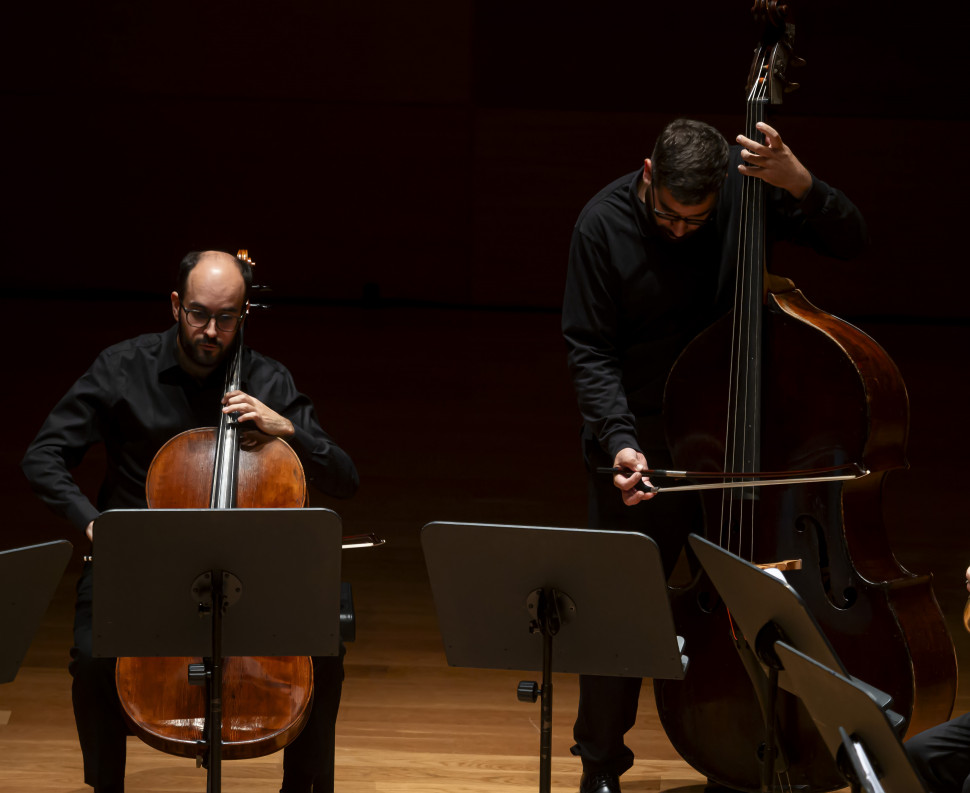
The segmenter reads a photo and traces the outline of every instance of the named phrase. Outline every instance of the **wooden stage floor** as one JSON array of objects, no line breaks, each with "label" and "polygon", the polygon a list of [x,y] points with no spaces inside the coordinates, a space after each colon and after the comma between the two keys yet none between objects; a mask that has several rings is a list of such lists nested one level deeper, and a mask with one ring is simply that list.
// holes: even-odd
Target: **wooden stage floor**
[{"label": "wooden stage floor", "polygon": [[[350,503],[314,501],[341,513],[346,533],[374,531],[388,540],[384,547],[344,553],[343,577],[354,585],[359,637],[347,649],[345,686],[338,725],[336,787],[341,792],[400,791],[483,793],[487,790],[530,791],[538,787],[539,706],[516,701],[515,684],[540,673],[450,668],[445,659],[419,540],[421,526],[435,520],[574,527],[585,525],[584,479],[578,456],[578,421],[567,378],[557,314],[411,309],[280,307],[250,330],[250,343],[289,365],[299,386],[314,398],[323,426],[351,453],[361,470],[362,489]],[[12,370],[28,392],[5,390],[6,437],[2,452],[2,491],[7,507],[0,550],[65,537],[75,543],[75,554],[15,682],[0,687],[0,789],[6,793],[80,793],[84,791],[66,667],[70,645],[74,581],[85,549],[78,537],[36,501],[17,469],[20,456],[51,406],[104,346],[140,331],[166,326],[165,306],[137,305],[123,328],[86,303],[36,304],[0,300],[12,327],[41,306],[65,328],[85,328],[65,335],[42,329],[13,348]],[[890,476],[886,502],[887,531],[900,562],[916,573],[932,572],[963,670],[970,664],[970,640],[960,622],[966,594],[960,582],[970,557],[957,495],[966,489],[967,458],[957,457],[966,428],[952,417],[967,404],[967,386],[952,362],[970,340],[966,327],[872,325],[867,328],[897,360],[909,387],[912,409],[909,469]],[[701,789],[705,779],[676,755],[659,724],[650,686],[644,685],[638,724],[628,737],[637,763],[622,779],[625,792]],[[205,790],[205,773],[190,761],[164,755],[130,738],[127,784],[129,793]],[[576,677],[555,675],[552,789],[575,791],[581,766],[568,752],[577,702]],[[279,790],[282,754],[224,764],[224,789],[241,793]],[[79,476],[89,489],[99,481],[96,453]],[[960,692],[955,712],[970,710],[970,696]],[[48,345],[56,345],[56,367],[49,368]]]}]

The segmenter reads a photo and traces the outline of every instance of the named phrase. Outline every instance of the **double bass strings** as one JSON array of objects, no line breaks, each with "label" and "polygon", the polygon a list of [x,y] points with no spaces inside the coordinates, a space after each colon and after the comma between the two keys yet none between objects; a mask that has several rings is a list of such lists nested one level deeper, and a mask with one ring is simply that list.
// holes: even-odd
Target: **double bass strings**
[{"label": "double bass strings", "polygon": [[[760,406],[761,388],[760,370],[765,266],[765,205],[764,182],[757,177],[742,177],[743,247],[739,244],[738,255],[744,257],[737,262],[738,280],[742,287],[735,305],[736,323],[740,323],[739,333],[740,347],[734,354],[739,362],[739,372],[733,385],[737,398],[743,397],[743,411],[734,410],[735,424],[732,429],[736,446],[738,432],[742,434],[742,459],[735,458],[733,470],[739,470],[736,463],[749,464],[752,470],[761,470],[760,450],[761,416]],[[722,493],[722,512],[726,500],[729,517],[738,511],[738,555],[754,562],[756,491],[732,490]],[[769,88],[770,49],[762,49],[746,108],[746,137],[758,141],[757,123],[764,120]],[[780,790],[792,790],[791,781],[786,767],[780,772],[773,772]],[[740,552],[742,544],[747,546],[747,555]]]},{"label": "double bass strings", "polygon": [[[741,185],[741,205],[738,232],[735,291],[735,306],[732,328],[724,457],[723,470],[760,470],[760,373],[757,363],[760,358],[764,260],[764,188],[762,180],[752,177],[743,177]],[[748,559],[754,556],[754,500],[730,487],[722,493],[719,544]],[[746,136],[757,140],[757,123],[763,119],[767,87],[765,76],[768,66],[766,53],[762,51],[757,71],[760,77],[753,81],[746,108]]]}]

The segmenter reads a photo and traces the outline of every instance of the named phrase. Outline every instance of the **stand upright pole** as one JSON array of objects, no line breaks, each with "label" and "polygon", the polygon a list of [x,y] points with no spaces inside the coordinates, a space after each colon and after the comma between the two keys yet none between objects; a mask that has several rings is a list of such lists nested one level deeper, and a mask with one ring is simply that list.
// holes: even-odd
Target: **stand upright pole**
[{"label": "stand upright pole", "polygon": [[541,696],[540,768],[540,793],[551,793],[551,760],[553,689],[552,676],[552,653],[553,635],[546,627],[543,639],[543,670]]},{"label": "stand upright pole", "polygon": [[221,570],[212,570],[212,653],[209,686],[209,713],[207,723],[208,733],[208,780],[207,787],[208,793],[221,793],[222,695],[222,620],[224,604],[223,583],[223,574]]},{"label": "stand upright pole", "polygon": [[778,670],[773,666],[769,666],[768,700],[766,708],[765,731],[765,743],[762,770],[762,793],[770,793],[773,789],[773,779],[775,762],[777,751],[775,725],[777,702],[778,678]]}]

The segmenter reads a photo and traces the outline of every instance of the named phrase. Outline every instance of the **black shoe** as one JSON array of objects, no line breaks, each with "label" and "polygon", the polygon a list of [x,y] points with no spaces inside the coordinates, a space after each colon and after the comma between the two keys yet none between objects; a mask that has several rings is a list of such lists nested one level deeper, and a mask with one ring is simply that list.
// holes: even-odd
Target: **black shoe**
[{"label": "black shoe", "polygon": [[580,782],[579,793],[620,793],[619,775],[609,772],[603,772],[588,774],[584,772]]}]

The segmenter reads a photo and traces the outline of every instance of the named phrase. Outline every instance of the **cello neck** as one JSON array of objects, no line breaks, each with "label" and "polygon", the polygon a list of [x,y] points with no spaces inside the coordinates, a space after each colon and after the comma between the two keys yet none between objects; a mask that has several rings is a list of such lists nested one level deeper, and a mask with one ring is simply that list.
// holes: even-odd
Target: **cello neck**
[{"label": "cello neck", "polygon": [[[210,509],[227,509],[236,507],[236,488],[239,454],[239,424],[234,413],[222,413],[217,435],[210,502]],[[242,326],[236,334],[236,348],[227,370],[224,394],[239,389],[241,381],[240,375],[243,344]]]}]

